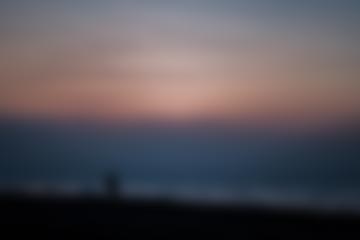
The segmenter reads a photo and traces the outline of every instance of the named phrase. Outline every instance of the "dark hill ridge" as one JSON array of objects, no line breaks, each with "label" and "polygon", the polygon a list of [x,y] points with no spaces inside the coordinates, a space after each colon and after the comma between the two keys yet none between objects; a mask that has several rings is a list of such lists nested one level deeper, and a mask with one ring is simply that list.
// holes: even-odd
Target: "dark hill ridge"
[{"label": "dark hill ridge", "polygon": [[223,236],[251,239],[270,237],[275,237],[283,239],[311,239],[311,237],[329,237],[338,236],[344,239],[351,234],[360,236],[360,215],[343,212],[330,212],[296,208],[274,208],[252,205],[242,206],[178,203],[162,200],[122,199],[109,199],[92,196],[74,198],[43,196],[26,196],[3,194],[0,198],[0,207],[1,215],[0,220],[3,231],[11,233],[14,237],[24,235],[28,237],[79,237],[84,238],[99,237],[103,239],[123,237],[135,237],[140,236],[149,237],[168,236],[166,237],[192,236],[199,235],[203,237]]}]

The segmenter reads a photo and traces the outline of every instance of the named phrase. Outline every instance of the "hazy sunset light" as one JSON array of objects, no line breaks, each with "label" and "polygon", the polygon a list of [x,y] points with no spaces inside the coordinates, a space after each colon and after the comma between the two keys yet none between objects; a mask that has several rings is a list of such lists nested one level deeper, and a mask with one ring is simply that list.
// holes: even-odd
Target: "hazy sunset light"
[{"label": "hazy sunset light", "polygon": [[[260,118],[273,118],[303,121],[321,120],[328,121],[359,116],[359,38],[355,23],[358,17],[350,11],[345,15],[337,10],[337,4],[324,1],[319,5],[296,3],[280,5],[277,0],[265,10],[251,1],[229,1],[207,4],[203,1],[186,1],[182,4],[169,1],[158,1],[154,3],[125,1],[100,3],[76,4],[35,1],[32,6],[17,1],[5,4],[2,16],[0,47],[1,51],[0,62],[0,113],[30,116],[52,116],[115,119],[142,118],[184,120],[207,118],[225,119]],[[342,7],[352,8],[353,2]]]}]

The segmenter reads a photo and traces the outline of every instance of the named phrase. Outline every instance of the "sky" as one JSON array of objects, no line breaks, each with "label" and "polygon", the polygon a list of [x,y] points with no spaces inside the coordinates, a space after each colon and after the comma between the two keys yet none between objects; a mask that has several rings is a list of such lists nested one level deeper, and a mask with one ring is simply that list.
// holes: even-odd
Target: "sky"
[{"label": "sky", "polygon": [[360,2],[352,0],[311,0],[295,1],[273,0],[222,0],[166,1],[162,0],[118,1],[95,1],[9,0],[0,2],[0,115],[65,119],[92,119],[104,121],[164,120],[177,121],[209,120],[224,121],[262,121],[277,124],[321,124],[345,120],[360,119],[360,33],[358,25],[360,21]]}]

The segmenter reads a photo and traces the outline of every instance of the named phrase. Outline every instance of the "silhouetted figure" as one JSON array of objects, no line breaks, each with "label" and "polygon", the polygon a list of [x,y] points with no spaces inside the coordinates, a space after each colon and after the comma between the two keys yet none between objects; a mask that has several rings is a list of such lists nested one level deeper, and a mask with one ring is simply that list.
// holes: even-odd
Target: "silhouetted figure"
[{"label": "silhouetted figure", "polygon": [[106,195],[110,198],[118,198],[119,196],[120,188],[119,184],[119,180],[117,174],[113,173],[108,173],[105,179],[105,189]]}]

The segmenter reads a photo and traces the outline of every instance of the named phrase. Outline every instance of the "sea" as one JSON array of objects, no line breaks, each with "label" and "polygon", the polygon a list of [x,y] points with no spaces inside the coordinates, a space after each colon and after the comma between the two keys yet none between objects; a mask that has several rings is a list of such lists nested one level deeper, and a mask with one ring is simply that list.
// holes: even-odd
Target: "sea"
[{"label": "sea", "polygon": [[297,131],[285,130],[205,123],[187,124],[147,123],[135,123],[106,125],[80,122],[72,123],[67,122],[11,119],[1,119],[0,124],[0,190],[14,190],[35,193],[49,192],[66,195],[76,195],[85,193],[104,194],[107,180],[111,176],[117,183],[118,190],[125,196],[133,196],[162,198],[177,201],[224,202],[238,203],[245,202],[267,204],[319,206],[323,207],[360,209],[360,130],[354,127],[329,131]]}]

